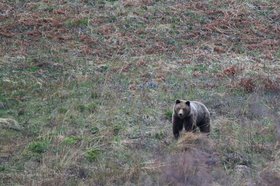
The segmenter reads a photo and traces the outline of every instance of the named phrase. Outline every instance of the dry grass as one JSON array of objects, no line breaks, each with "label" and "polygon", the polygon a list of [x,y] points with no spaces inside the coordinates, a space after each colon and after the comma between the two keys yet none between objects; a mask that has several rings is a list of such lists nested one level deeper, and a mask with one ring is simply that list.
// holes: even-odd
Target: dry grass
[{"label": "dry grass", "polygon": [[[275,0],[242,1],[199,1],[115,0],[81,1],[74,0],[70,1],[4,1],[0,3],[0,57],[0,119],[14,122],[18,127],[0,126],[0,185],[159,185],[231,185],[266,184],[271,185],[278,183],[279,153],[279,91],[280,87],[279,44],[279,2]],[[172,112],[173,101],[180,98],[203,101],[211,111],[212,131],[209,137],[191,133],[184,134],[176,143],[172,136],[170,117]]]}]

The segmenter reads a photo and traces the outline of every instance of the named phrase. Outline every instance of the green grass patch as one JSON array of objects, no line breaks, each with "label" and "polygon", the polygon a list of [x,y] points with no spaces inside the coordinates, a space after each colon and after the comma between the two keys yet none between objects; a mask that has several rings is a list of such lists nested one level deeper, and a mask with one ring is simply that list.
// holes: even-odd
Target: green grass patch
[{"label": "green grass patch", "polygon": [[123,129],[123,126],[120,124],[115,124],[113,127],[113,129],[114,135],[118,135]]},{"label": "green grass patch", "polygon": [[1,165],[0,166],[0,172],[3,172],[7,170],[6,167],[7,166]]},{"label": "green grass patch", "polygon": [[162,131],[158,131],[160,132],[156,132],[154,135],[154,138],[160,140],[164,139],[166,136],[164,132]]},{"label": "green grass patch", "polygon": [[89,18],[77,18],[73,19],[67,19],[69,20],[65,21],[65,24],[66,26],[71,28],[72,27],[84,27],[88,26],[89,20]]},{"label": "green grass patch", "polygon": [[90,104],[86,104],[80,105],[78,106],[78,110],[83,113],[84,112],[94,113],[97,109],[97,104],[93,103],[88,103]]},{"label": "green grass patch", "polygon": [[99,133],[99,128],[95,126],[91,127],[90,131],[92,134],[96,134]]},{"label": "green grass patch", "polygon": [[65,114],[68,110],[65,108],[59,108],[58,111],[59,114]]},{"label": "green grass patch", "polygon": [[199,64],[195,65],[191,68],[192,72],[197,71],[202,73],[207,71],[208,70],[208,66],[204,64]]},{"label": "green grass patch", "polygon": [[86,150],[85,154],[85,158],[90,162],[94,162],[95,161],[100,157],[102,153],[100,149],[96,148],[91,148],[87,150]]},{"label": "green grass patch", "polygon": [[41,154],[47,151],[50,144],[50,141],[48,140],[37,140],[39,141],[34,141],[29,144],[28,146],[28,150],[34,153]]},{"label": "green grass patch", "polygon": [[166,119],[170,121],[172,120],[173,111],[171,110],[166,110],[164,113],[165,120]]},{"label": "green grass patch", "polygon": [[73,145],[77,143],[81,140],[81,138],[76,136],[68,136],[70,137],[65,137],[63,141],[63,143],[69,145]]},{"label": "green grass patch", "polygon": [[[0,2],[5,15],[1,17],[1,31],[0,84],[0,117],[15,119],[23,128],[19,130],[0,129],[0,169],[1,185],[146,185],[175,185],[179,183],[168,182],[162,183],[160,178],[165,177],[175,158],[181,154],[203,151],[199,155],[203,161],[194,164],[198,171],[186,172],[189,165],[183,170],[171,170],[173,175],[185,185],[202,185],[188,182],[185,176],[177,178],[176,171],[185,175],[199,172],[193,180],[203,180],[209,178],[217,185],[241,185],[245,183],[260,184],[254,182],[254,178],[250,175],[240,184],[230,179],[236,175],[235,166],[242,164],[250,167],[257,175],[276,159],[280,151],[276,148],[277,136],[276,124],[279,110],[278,80],[279,64],[275,62],[280,57],[280,52],[277,41],[277,13],[278,7],[274,0],[245,1],[232,1],[230,7],[227,1],[171,1],[157,0],[153,1],[89,0],[73,0],[62,3],[58,1],[33,1],[14,0]],[[172,107],[176,99],[199,100],[206,104],[211,113],[212,128],[210,138],[196,139],[196,133],[193,137],[198,143],[185,143],[187,149],[180,151],[172,133]],[[268,117],[252,116],[249,97],[254,98],[255,94],[262,99],[267,100],[264,114]],[[255,89],[247,93],[239,83],[242,78],[254,79]],[[209,161],[214,171],[205,173],[198,170],[206,165]],[[266,92],[268,88],[276,90],[270,95]],[[233,65],[234,73],[225,74]],[[205,152],[204,140],[210,143]],[[225,171],[225,176],[215,175]],[[221,46],[225,50],[220,50],[214,46]]]}]

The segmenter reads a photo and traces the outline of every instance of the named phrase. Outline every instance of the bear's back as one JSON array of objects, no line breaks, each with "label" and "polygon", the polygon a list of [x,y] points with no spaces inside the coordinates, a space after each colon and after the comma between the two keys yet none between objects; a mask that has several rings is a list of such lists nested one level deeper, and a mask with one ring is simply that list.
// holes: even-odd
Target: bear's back
[{"label": "bear's back", "polygon": [[198,101],[192,101],[190,102],[191,104],[191,109],[193,110],[193,114],[195,114],[197,118],[197,122],[200,122],[205,119],[210,117],[210,113],[206,106],[202,103]]}]

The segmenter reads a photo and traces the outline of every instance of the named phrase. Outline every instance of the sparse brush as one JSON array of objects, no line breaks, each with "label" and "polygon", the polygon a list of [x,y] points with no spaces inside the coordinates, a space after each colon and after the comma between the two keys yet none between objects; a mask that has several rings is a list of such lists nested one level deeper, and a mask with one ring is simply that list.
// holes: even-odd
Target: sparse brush
[{"label": "sparse brush", "polygon": [[178,151],[183,151],[197,148],[202,149],[204,149],[211,148],[212,144],[211,145],[211,141],[206,134],[199,133],[187,132],[185,133],[183,133],[178,140],[177,145],[176,143]]},{"label": "sparse brush", "polygon": [[[0,185],[243,185],[261,185],[278,183],[279,176],[276,171],[278,167],[279,143],[279,70],[279,1],[274,0],[220,1],[186,1],[178,0],[170,1],[158,0],[38,1],[5,0],[0,2],[0,17],[1,21],[0,38],[0,119],[5,120],[12,118],[21,127],[7,127],[3,123],[0,132]],[[207,137],[199,133],[184,133],[176,142],[172,135],[172,102],[180,98],[205,102],[211,113],[211,134]]]}]

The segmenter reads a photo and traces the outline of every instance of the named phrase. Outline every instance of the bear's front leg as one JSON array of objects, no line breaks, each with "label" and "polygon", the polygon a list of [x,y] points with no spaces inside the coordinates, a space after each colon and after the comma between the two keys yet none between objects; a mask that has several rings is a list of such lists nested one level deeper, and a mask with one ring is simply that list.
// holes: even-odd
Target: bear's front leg
[{"label": "bear's front leg", "polygon": [[178,139],[179,137],[179,130],[177,130],[173,125],[173,134],[175,139]]},{"label": "bear's front leg", "polygon": [[183,121],[178,118],[174,117],[173,118],[173,134],[176,140],[177,139],[178,139],[180,131],[182,131],[183,127]]},{"label": "bear's front leg", "polygon": [[194,122],[192,115],[191,117],[185,118],[184,123],[184,127],[186,132],[194,132],[196,129],[195,120]]}]

